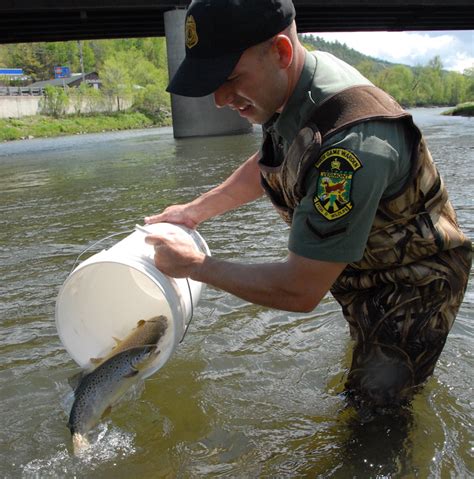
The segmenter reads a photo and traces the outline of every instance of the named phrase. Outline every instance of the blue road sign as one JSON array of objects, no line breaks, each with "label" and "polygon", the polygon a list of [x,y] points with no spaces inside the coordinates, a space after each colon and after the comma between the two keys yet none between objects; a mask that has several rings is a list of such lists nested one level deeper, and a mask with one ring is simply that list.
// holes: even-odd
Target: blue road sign
[{"label": "blue road sign", "polygon": [[57,66],[55,67],[54,68],[55,77],[56,79],[61,78],[69,78],[71,75],[69,67],[61,66]]},{"label": "blue road sign", "polygon": [[2,75],[6,75],[19,76],[24,74],[22,69],[14,68],[0,68],[0,76]]}]

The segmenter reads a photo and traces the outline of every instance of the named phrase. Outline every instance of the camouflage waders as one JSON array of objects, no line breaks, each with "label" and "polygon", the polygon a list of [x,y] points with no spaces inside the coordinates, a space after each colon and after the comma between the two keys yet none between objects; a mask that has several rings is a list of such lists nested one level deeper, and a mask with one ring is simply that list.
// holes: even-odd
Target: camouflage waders
[{"label": "camouflage waders", "polygon": [[358,86],[341,91],[321,104],[292,143],[281,165],[273,167],[273,144],[269,135],[264,139],[260,164],[263,186],[285,221],[291,225],[293,211],[305,194],[303,186],[306,173],[319,157],[322,143],[337,132],[364,121],[375,120],[404,122],[413,134],[414,144],[410,178],[398,193],[382,200],[379,204],[362,259],[348,265],[331,288],[331,292],[341,306],[355,342],[351,367],[346,385],[348,392],[358,401],[382,406],[396,404],[410,397],[416,386],[424,382],[432,373],[464,296],[471,265],[471,243],[458,228],[456,217],[445,188],[419,130],[413,123],[410,115],[383,91],[371,86]]}]

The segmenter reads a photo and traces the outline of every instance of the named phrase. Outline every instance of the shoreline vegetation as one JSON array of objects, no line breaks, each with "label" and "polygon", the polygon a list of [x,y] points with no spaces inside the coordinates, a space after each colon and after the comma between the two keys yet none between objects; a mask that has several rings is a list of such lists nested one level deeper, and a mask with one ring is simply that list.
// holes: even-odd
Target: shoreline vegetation
[{"label": "shoreline vegetation", "polygon": [[457,106],[442,113],[443,115],[450,116],[460,116],[473,117],[474,115],[474,102],[467,102],[457,105]]},{"label": "shoreline vegetation", "polygon": [[[168,80],[166,41],[164,37],[115,39],[54,42],[40,42],[0,45],[0,67],[18,66],[23,68],[26,77],[15,79],[0,77],[0,86],[25,86],[34,82],[50,78],[57,65],[67,65],[71,72],[85,72],[96,73],[100,88],[93,88],[86,80],[76,87],[62,87],[46,86],[38,107],[39,116],[0,119],[0,142],[13,140],[153,127],[169,126],[171,122],[171,107],[170,96],[166,91]],[[314,35],[301,35],[301,41],[308,50],[322,50],[333,54],[357,69],[374,84],[391,95],[398,103],[407,108],[441,106],[448,110],[445,114],[473,116],[474,82],[474,67],[468,68],[462,73],[444,70],[440,57],[436,56],[426,64],[414,67],[391,63],[364,55],[338,42],[328,42]]]},{"label": "shoreline vegetation", "polygon": [[[104,132],[134,129],[154,128],[171,126],[171,114],[163,115],[159,118],[135,111],[123,111],[115,113],[78,114],[57,118],[41,115],[19,118],[0,119],[0,142],[29,139]],[[448,116],[465,116],[470,117],[474,116],[474,102],[467,102],[445,111],[441,114]]]},{"label": "shoreline vegetation", "polygon": [[132,111],[122,111],[114,113],[101,113],[84,115],[78,114],[57,118],[41,115],[17,118],[0,119],[0,142],[29,139],[104,132],[170,126],[171,122],[171,115],[164,115],[160,118],[152,117],[140,112]]}]

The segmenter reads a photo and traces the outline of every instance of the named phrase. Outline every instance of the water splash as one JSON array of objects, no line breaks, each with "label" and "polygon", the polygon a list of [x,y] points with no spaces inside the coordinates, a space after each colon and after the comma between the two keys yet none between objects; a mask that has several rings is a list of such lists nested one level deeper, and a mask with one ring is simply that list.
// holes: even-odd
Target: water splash
[{"label": "water splash", "polygon": [[56,452],[50,457],[34,459],[26,464],[20,466],[22,473],[22,477],[28,478],[49,477],[63,477],[67,476],[71,477],[78,473],[85,474],[87,470],[92,471],[98,468],[106,463],[116,465],[117,462],[136,454],[135,438],[135,434],[121,430],[115,426],[110,427],[109,423],[102,423],[97,428],[95,434],[91,434],[90,441],[91,447],[85,451],[80,457],[73,456],[69,447],[65,444],[61,444]]}]

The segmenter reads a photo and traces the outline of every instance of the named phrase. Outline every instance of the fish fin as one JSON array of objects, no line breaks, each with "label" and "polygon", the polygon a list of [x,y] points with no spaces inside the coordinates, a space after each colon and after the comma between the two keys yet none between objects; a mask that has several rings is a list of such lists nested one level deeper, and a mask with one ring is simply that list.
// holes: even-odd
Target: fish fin
[{"label": "fish fin", "polygon": [[109,405],[102,414],[101,417],[101,419],[105,418],[107,416],[111,413],[112,409],[112,406]]},{"label": "fish fin", "polygon": [[129,374],[123,376],[127,378],[128,378],[136,376],[139,372],[139,370],[137,369],[132,370]]},{"label": "fish fin", "polygon": [[87,372],[83,371],[81,371],[77,373],[68,378],[68,382],[71,388],[75,391],[83,379],[87,374]]},{"label": "fish fin", "polygon": [[117,344],[113,347],[115,348],[121,344],[122,342],[122,340],[118,338],[113,336],[113,338],[116,343]]},{"label": "fish fin", "polygon": [[85,450],[87,450],[90,446],[90,444],[86,437],[79,433],[74,433],[72,437],[73,451],[75,456],[79,456],[83,454]]},{"label": "fish fin", "polygon": [[138,328],[142,326],[146,323],[146,321],[142,319],[143,320],[139,320],[137,324],[136,328]]},{"label": "fish fin", "polygon": [[96,358],[90,358],[90,363],[93,365],[98,365],[104,361],[104,359],[103,357],[100,357]]}]

